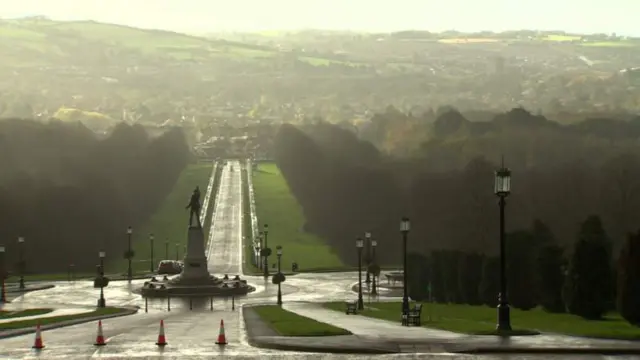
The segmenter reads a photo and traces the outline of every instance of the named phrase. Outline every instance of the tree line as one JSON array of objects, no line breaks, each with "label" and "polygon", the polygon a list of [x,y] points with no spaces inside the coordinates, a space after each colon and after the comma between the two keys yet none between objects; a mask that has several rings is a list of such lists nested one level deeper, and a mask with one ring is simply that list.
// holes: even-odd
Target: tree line
[{"label": "tree line", "polygon": [[[640,274],[638,262],[640,258],[640,232],[629,233],[618,255],[613,253],[611,240],[606,233],[599,217],[592,215],[585,219],[576,233],[573,245],[567,248],[560,246],[551,230],[541,220],[534,220],[531,227],[507,233],[506,271],[507,279],[507,292],[511,307],[527,311],[539,306],[548,312],[557,313],[567,312],[591,320],[600,320],[609,311],[618,310],[622,317],[633,324],[640,324]],[[433,250],[427,255],[413,252],[408,258],[409,296],[414,300],[477,305],[497,306],[500,287],[500,258],[477,252],[467,252],[456,250]]]},{"label": "tree line", "polygon": [[19,252],[17,238],[24,237],[26,273],[64,271],[72,262],[77,270],[93,270],[99,251],[106,250],[108,257],[121,257],[127,245],[126,227],[141,225],[151,216],[172,188],[180,173],[190,160],[190,151],[181,129],[172,129],[155,138],[150,138],[142,126],[117,125],[108,136],[99,137],[79,123],[70,124],[53,121],[47,124],[28,120],[9,119],[0,121],[0,232],[1,244],[6,247],[6,266],[16,272]]},{"label": "tree line", "polygon": [[[383,264],[400,264],[402,247],[399,225],[401,216],[410,216],[409,250],[427,257],[434,251],[459,252],[490,258],[497,255],[499,243],[499,215],[498,200],[493,191],[494,174],[501,154],[512,171],[513,188],[506,205],[506,225],[511,244],[527,243],[528,232],[521,232],[537,220],[548,229],[565,258],[571,256],[576,234],[584,220],[596,215],[610,242],[612,259],[617,258],[628,233],[638,230],[635,221],[640,215],[640,194],[636,180],[640,174],[640,160],[635,138],[627,131],[618,131],[626,126],[632,130],[636,125],[609,119],[573,125],[550,124],[544,117],[532,115],[522,109],[515,109],[482,123],[469,122],[460,113],[442,112],[432,125],[429,136],[422,139],[423,152],[389,155],[361,137],[357,130],[320,122],[303,126],[283,125],[276,136],[273,149],[276,161],[303,210],[307,221],[305,229],[321,236],[335,248],[345,262],[355,264],[354,239],[369,230],[378,241],[379,261]],[[530,265],[537,260],[524,251],[516,261]],[[484,258],[472,258],[464,264],[485,264]],[[465,273],[481,274],[477,267]],[[554,255],[560,250],[544,249]]]}]

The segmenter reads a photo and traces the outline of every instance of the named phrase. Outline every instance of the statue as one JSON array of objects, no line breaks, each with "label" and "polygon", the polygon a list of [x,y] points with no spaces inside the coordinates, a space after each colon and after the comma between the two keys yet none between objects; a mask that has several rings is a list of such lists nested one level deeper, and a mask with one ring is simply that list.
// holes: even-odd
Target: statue
[{"label": "statue", "polygon": [[193,218],[195,213],[196,221],[196,226],[201,229],[200,216],[200,207],[201,209],[200,200],[200,191],[198,185],[193,192],[191,196],[189,204],[187,205],[185,209],[190,209],[189,226],[191,227],[193,223]]}]

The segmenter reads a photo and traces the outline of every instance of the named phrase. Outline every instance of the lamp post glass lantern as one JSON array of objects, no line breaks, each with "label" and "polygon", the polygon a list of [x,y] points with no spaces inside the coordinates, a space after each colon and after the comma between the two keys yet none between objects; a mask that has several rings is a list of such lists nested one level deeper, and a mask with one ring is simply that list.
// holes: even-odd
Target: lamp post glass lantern
[{"label": "lamp post glass lantern", "polygon": [[403,242],[403,292],[402,311],[403,315],[409,311],[408,291],[408,287],[407,283],[408,281],[407,270],[407,246],[408,234],[410,230],[410,222],[408,217],[402,217],[400,225],[400,230],[402,234]]},{"label": "lamp post glass lantern", "polygon": [[356,246],[358,254],[358,309],[360,310],[364,310],[364,306],[362,294],[362,252],[364,244],[363,240],[359,238],[356,241]]},{"label": "lamp post glass lantern", "polygon": [[128,249],[127,257],[128,259],[128,266],[127,277],[130,282],[132,279],[132,231],[133,231],[131,226],[130,225],[127,229]]},{"label": "lamp post glass lantern", "polygon": [[511,188],[511,171],[507,168],[503,164],[501,168],[495,172],[495,183],[494,190],[499,199],[500,238],[500,291],[498,295],[499,304],[498,307],[498,320],[497,329],[500,331],[507,331],[511,330],[510,315],[510,311],[507,290],[506,261],[505,210],[506,201],[504,200],[509,196]]},{"label": "lamp post glass lantern", "polygon": [[106,306],[106,302],[104,296],[104,290],[103,292],[104,286],[104,259],[106,256],[106,252],[102,251],[99,252],[100,264],[100,298],[98,299],[97,306],[103,308]]},{"label": "lamp post glass lantern", "polygon": [[20,237],[18,238],[19,248],[19,268],[20,272],[19,287],[21,289],[25,289],[24,276],[25,269],[24,248],[25,239],[24,237]]},{"label": "lamp post glass lantern", "polygon": [[511,187],[510,188],[511,182],[511,171],[507,168],[503,167],[495,172],[495,183],[494,190],[496,195],[501,197],[505,197],[509,195]]},{"label": "lamp post glass lantern", "polygon": [[[280,278],[281,270],[281,259],[283,252],[282,247],[278,245],[276,249],[277,259],[278,263],[277,264],[278,275]],[[282,305],[282,304],[281,281],[278,281],[278,285],[277,302],[278,305]]]}]

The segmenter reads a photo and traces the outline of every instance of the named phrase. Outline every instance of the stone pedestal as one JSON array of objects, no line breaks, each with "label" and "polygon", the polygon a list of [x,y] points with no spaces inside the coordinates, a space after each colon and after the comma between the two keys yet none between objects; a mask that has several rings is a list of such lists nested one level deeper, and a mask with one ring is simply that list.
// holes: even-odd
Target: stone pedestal
[{"label": "stone pedestal", "polygon": [[180,285],[207,285],[220,283],[220,280],[209,274],[207,267],[207,258],[205,254],[204,243],[204,234],[202,228],[193,226],[188,228],[188,236],[187,251],[183,260],[184,266],[182,273],[177,277],[170,281],[171,284]]}]

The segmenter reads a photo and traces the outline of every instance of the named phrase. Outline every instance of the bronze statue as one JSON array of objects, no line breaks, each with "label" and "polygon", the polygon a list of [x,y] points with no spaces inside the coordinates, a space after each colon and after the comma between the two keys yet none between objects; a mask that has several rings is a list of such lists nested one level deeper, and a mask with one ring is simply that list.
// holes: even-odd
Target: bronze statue
[{"label": "bronze statue", "polygon": [[190,209],[189,226],[192,227],[193,219],[194,213],[196,218],[196,226],[201,229],[200,216],[200,207],[201,209],[200,201],[200,191],[198,185],[193,192],[191,196],[189,204],[186,207],[186,209]]}]

